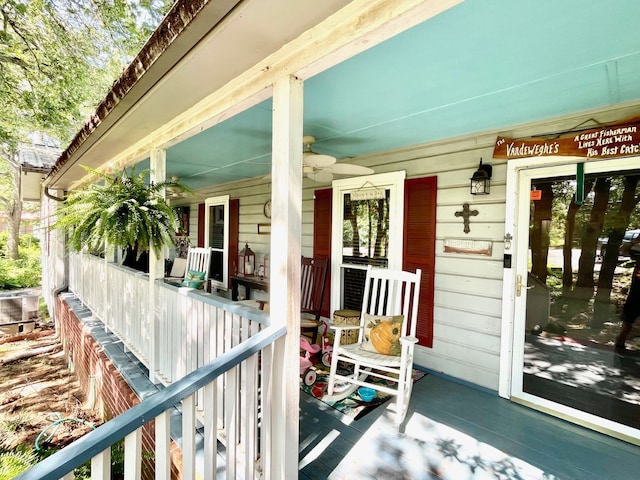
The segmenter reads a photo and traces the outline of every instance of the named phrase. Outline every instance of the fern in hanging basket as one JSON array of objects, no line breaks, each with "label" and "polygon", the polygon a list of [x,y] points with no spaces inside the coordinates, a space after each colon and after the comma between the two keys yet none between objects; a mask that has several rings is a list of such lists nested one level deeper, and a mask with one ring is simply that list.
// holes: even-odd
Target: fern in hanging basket
[{"label": "fern in hanging basket", "polygon": [[[101,251],[106,244],[124,249],[131,248],[136,250],[138,256],[152,247],[158,251],[165,246],[174,246],[174,234],[180,227],[178,218],[174,210],[160,193],[169,183],[147,184],[145,178],[151,170],[145,170],[136,175],[134,168],[129,176],[124,170],[121,174],[110,176],[85,166],[81,166],[88,172],[100,178],[103,183],[94,183],[82,189],[72,191],[66,199],[63,206],[58,212],[58,219],[53,228],[65,230],[69,234],[68,246],[75,251],[79,251],[86,247],[91,251]],[[187,186],[179,185],[184,191],[191,192]]]}]

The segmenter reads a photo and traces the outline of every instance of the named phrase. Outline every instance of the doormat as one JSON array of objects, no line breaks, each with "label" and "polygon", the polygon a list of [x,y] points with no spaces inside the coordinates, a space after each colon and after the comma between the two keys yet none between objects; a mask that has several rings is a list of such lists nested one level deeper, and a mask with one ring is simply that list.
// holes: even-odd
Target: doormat
[{"label": "doormat", "polygon": [[[321,363],[310,368],[300,379],[300,386],[301,390],[336,410],[346,417],[347,424],[360,419],[395,396],[383,392],[377,391],[374,399],[368,402],[363,400],[359,395],[357,391],[358,386],[349,384],[336,385],[334,389],[334,395],[329,396],[327,392],[330,370]],[[426,372],[414,369],[412,375],[414,383],[427,375]],[[314,382],[304,380],[310,370],[314,370],[317,375]],[[373,383],[386,383],[382,380],[376,379]],[[341,373],[346,374],[351,372],[343,369]]]}]

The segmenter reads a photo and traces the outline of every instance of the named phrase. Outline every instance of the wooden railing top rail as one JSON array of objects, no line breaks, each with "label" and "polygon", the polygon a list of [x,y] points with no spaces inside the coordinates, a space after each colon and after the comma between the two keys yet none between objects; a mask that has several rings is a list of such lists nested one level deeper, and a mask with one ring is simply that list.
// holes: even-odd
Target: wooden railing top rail
[{"label": "wooden railing top rail", "polygon": [[238,315],[266,326],[271,324],[269,318],[269,313],[223,297],[214,294],[210,294],[205,292],[168,283],[161,279],[157,279],[155,283],[161,287],[180,291],[181,294],[191,297],[203,302],[225,310],[225,311]]},{"label": "wooden railing top rail", "polygon": [[58,480],[164,412],[240,363],[255,354],[286,334],[286,326],[279,327],[268,327],[209,363],[166,388],[160,391],[56,453],[15,478],[19,480]]}]

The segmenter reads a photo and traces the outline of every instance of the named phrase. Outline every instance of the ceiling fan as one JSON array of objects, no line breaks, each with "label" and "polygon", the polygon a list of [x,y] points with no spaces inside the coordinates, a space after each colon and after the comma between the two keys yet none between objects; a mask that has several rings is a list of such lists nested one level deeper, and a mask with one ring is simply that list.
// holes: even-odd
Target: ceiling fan
[{"label": "ceiling fan", "polygon": [[171,181],[166,184],[165,188],[166,194],[168,198],[181,198],[187,195],[186,194],[185,187],[179,183],[180,178],[177,176],[172,176]]},{"label": "ceiling fan", "polygon": [[318,182],[328,182],[332,181],[335,175],[347,175],[352,176],[373,174],[374,170],[370,168],[362,166],[345,163],[338,163],[335,157],[314,152],[311,147],[316,141],[315,137],[311,136],[303,136],[303,143],[304,147],[303,154],[303,174],[312,180]]}]

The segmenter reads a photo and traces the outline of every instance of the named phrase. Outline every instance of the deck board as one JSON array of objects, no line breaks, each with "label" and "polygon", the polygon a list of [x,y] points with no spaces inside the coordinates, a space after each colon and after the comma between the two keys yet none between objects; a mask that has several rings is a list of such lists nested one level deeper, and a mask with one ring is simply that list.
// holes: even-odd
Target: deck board
[{"label": "deck board", "polygon": [[399,436],[393,425],[392,401],[347,426],[341,422],[341,415],[308,395],[301,393],[300,452],[301,466],[300,479],[453,479],[458,480],[482,478],[565,479],[587,480],[629,478],[630,473],[640,471],[640,447],[598,433],[501,398],[495,394],[431,374],[415,384],[405,434]]}]

